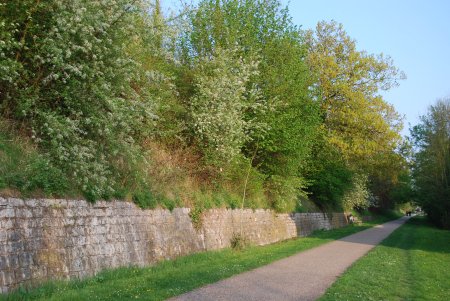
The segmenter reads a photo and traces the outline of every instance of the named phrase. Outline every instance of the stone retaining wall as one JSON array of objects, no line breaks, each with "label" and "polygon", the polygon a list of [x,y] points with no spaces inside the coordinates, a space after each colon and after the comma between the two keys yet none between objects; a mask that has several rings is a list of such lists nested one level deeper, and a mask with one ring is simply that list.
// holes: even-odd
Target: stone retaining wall
[{"label": "stone retaining wall", "polygon": [[93,275],[103,269],[134,265],[143,266],[162,260],[201,251],[230,247],[230,241],[234,234],[241,233],[253,244],[264,245],[299,236],[305,236],[318,229],[328,229],[340,227],[346,224],[343,213],[335,213],[330,216],[318,213],[277,214],[270,210],[241,210],[219,209],[208,210],[202,214],[201,223],[193,224],[189,214],[190,208],[177,208],[172,211],[160,209],[152,210],[143,210],[128,202],[99,202],[91,204],[81,200],[26,200],[11,198],[0,198],[0,292],[6,292],[21,285],[36,284],[49,279],[59,279],[80,278]]}]

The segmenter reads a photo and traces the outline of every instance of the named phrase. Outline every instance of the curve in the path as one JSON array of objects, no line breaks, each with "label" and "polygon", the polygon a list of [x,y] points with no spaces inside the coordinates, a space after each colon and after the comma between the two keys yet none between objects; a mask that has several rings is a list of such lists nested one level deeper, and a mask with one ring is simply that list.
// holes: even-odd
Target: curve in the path
[{"label": "curve in the path", "polygon": [[397,220],[382,224],[346,237],[297,254],[264,266],[203,287],[171,299],[171,301],[207,301],[217,300],[226,301],[303,300],[314,300],[320,297],[333,282],[354,262],[383,240],[404,223],[408,218],[404,217]]}]

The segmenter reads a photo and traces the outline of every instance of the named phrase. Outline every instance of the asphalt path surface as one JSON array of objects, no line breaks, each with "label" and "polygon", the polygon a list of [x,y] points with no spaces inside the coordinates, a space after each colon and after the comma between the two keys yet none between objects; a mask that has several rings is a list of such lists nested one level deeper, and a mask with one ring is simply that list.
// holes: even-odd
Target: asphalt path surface
[{"label": "asphalt path surface", "polygon": [[209,300],[226,301],[251,301],[278,300],[282,301],[297,300],[315,300],[324,294],[327,288],[353,263],[382,241],[405,222],[410,217],[403,217],[399,219],[383,224],[297,254],[247,272],[233,276],[213,284],[208,285],[168,300],[175,301],[204,301]]}]

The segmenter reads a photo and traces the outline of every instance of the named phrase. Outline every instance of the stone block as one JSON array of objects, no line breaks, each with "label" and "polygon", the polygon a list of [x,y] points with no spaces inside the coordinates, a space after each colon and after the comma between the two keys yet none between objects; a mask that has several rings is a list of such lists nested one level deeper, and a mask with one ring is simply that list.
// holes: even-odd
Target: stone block
[{"label": "stone block", "polygon": [[9,244],[8,244],[4,242],[2,243],[0,243],[0,256],[8,255],[10,254],[9,249]]},{"label": "stone block", "polygon": [[0,256],[0,271],[4,271],[9,269],[9,261],[7,256]]},{"label": "stone block", "polygon": [[22,253],[18,255],[19,259],[19,264],[21,268],[29,268],[33,263],[33,257],[31,253]]},{"label": "stone block", "polygon": [[8,271],[0,271],[0,286],[9,286],[15,283],[15,277],[14,272]]},{"label": "stone block", "polygon": [[70,273],[74,272],[78,272],[84,269],[82,258],[78,258],[80,257],[76,258],[72,258],[69,268]]},{"label": "stone block", "polygon": [[25,207],[23,208],[17,209],[15,210],[15,214],[16,218],[27,219],[33,217],[32,209]]},{"label": "stone block", "polygon": [[15,212],[14,208],[10,207],[9,208],[9,204],[6,208],[6,206],[0,206],[0,219],[11,218],[15,217]]},{"label": "stone block", "polygon": [[19,268],[14,271],[14,274],[16,282],[21,283],[31,279],[31,273],[30,268]]},{"label": "stone block", "polygon": [[19,267],[19,259],[18,255],[11,255],[7,257],[8,267],[10,269],[18,269]]},{"label": "stone block", "polygon": [[21,199],[15,198],[9,198],[8,201],[8,205],[15,208],[23,207],[25,206],[25,202]]},{"label": "stone block", "polygon": [[34,199],[30,199],[25,201],[25,206],[33,208],[38,207],[40,205],[38,200]]},{"label": "stone block", "polygon": [[7,241],[8,240],[10,242],[16,242],[20,241],[22,237],[20,233],[16,231],[8,233]]},{"label": "stone block", "polygon": [[0,244],[5,242],[7,241],[8,233],[6,230],[7,229],[0,229]]}]

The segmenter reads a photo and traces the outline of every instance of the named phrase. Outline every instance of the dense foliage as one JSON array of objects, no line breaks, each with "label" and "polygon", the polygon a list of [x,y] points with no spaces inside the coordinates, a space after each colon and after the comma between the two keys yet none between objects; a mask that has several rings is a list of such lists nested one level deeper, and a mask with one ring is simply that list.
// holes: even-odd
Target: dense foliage
[{"label": "dense foliage", "polygon": [[137,141],[153,117],[151,96],[145,93],[145,89],[134,89],[133,83],[139,81],[141,75],[137,63],[126,52],[127,41],[135,36],[134,25],[138,12],[137,1],[126,0],[102,1],[49,1],[4,1],[1,5],[3,45],[1,52],[2,61],[1,96],[1,112],[4,117],[25,125],[33,139],[49,157],[52,164],[70,174],[82,191],[90,198],[106,197],[114,192],[118,170],[122,171],[138,157]]},{"label": "dense foliage", "polygon": [[356,49],[356,43],[345,32],[341,24],[320,22],[315,30],[304,31],[292,23],[288,10],[282,8],[279,0],[203,0],[172,15],[165,16],[158,1],[135,0],[13,1],[0,0],[0,115],[9,132],[37,148],[38,162],[62,181],[60,185],[53,177],[37,176],[47,180],[26,187],[6,179],[0,186],[25,191],[40,189],[47,195],[64,195],[68,183],[90,200],[114,197],[132,199],[142,206],[195,206],[197,211],[213,206],[274,208],[279,211],[303,210],[302,204],[311,201],[326,210],[366,208],[370,199],[378,200],[383,207],[392,207],[394,201],[409,201],[399,192],[399,175],[408,173],[406,161],[400,151],[401,119],[392,107],[383,100],[378,91],[394,87],[403,76],[388,57],[370,55]]},{"label": "dense foliage", "polygon": [[446,98],[438,101],[434,105],[430,106],[427,114],[421,117],[421,123],[412,128],[411,132],[415,148],[413,171],[413,175],[416,200],[423,208],[427,212],[430,219],[437,224],[445,228],[450,229],[450,98]]}]

